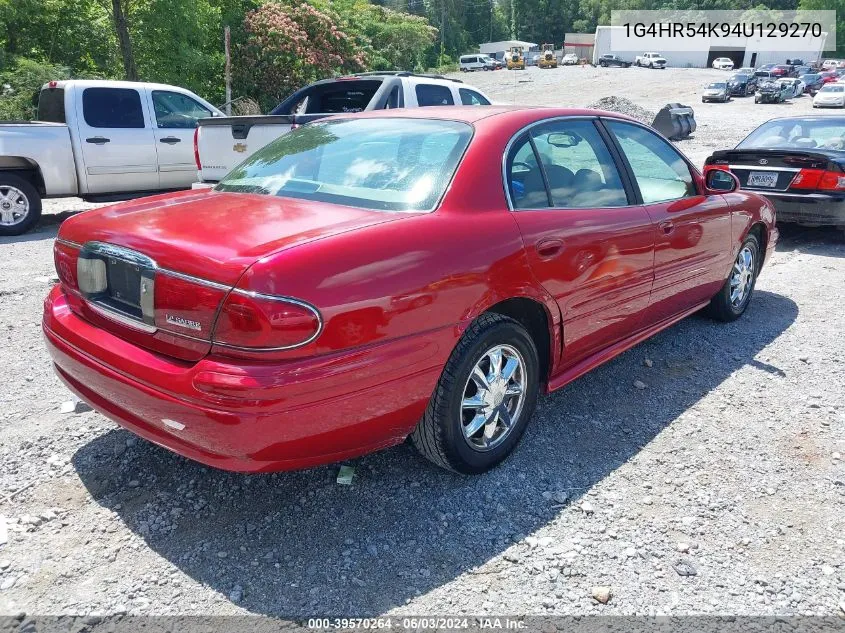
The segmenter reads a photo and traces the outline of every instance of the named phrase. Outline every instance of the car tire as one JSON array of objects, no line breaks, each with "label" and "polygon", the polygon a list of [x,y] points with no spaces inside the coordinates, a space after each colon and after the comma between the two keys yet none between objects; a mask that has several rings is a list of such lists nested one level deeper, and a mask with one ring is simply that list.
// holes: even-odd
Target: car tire
[{"label": "car tire", "polygon": [[0,178],[0,236],[14,236],[23,234],[33,228],[40,218],[42,210],[41,198],[38,192],[30,182],[12,173],[1,173]]},{"label": "car tire", "polygon": [[[520,439],[536,406],[539,389],[539,355],[531,336],[519,322],[500,314],[486,313],[475,320],[463,335],[447,361],[424,415],[411,435],[412,444],[425,457],[437,465],[462,474],[479,474],[493,468],[510,454]],[[500,364],[502,370],[516,362],[516,367],[510,380],[499,379],[491,390],[483,391],[474,375],[482,374],[489,378],[493,361],[490,353],[501,349]],[[490,412],[490,404],[472,408],[464,405],[477,397],[480,403],[489,396],[493,404],[503,397],[498,407]],[[516,418],[508,428],[497,416],[512,407]],[[508,391],[515,390],[518,382],[521,386],[521,394],[507,396]],[[481,425],[473,432],[485,415],[490,422]]]},{"label": "car tire", "polygon": [[[744,313],[751,299],[756,281],[760,268],[762,255],[759,241],[756,235],[752,233],[747,236],[740,247],[729,274],[724,284],[717,294],[712,298],[709,307],[710,315],[717,320],[727,322],[736,320]],[[733,296],[736,290],[737,296]]]}]

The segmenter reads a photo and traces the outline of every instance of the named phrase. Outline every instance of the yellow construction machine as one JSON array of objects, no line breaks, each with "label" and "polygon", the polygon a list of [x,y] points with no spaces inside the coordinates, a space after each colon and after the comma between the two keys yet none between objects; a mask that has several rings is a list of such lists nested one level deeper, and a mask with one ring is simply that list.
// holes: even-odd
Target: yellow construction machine
[{"label": "yellow construction machine", "polygon": [[543,44],[541,53],[537,63],[538,67],[542,69],[547,68],[556,68],[558,64],[554,49],[554,44]]},{"label": "yellow construction machine", "polygon": [[516,69],[525,70],[525,61],[522,47],[515,46],[510,48],[506,56],[507,69],[509,70]]}]

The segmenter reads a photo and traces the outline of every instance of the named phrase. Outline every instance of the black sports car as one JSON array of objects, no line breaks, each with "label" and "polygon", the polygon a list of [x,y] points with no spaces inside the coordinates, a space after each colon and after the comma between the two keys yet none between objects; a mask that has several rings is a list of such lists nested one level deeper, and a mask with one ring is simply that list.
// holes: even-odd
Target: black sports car
[{"label": "black sports car", "polygon": [[812,97],[820,90],[824,83],[821,75],[817,73],[809,73],[801,75],[799,78],[804,82],[807,91]]},{"label": "black sports car", "polygon": [[732,150],[715,151],[705,162],[705,171],[713,165],[726,166],[738,177],[741,188],[765,195],[776,206],[777,220],[812,226],[831,225],[845,231],[845,116],[806,116],[774,119],[762,124]]},{"label": "black sports car", "polygon": [[628,68],[633,64],[629,61],[624,61],[619,55],[611,54],[606,54],[599,57],[598,61],[598,65],[602,67],[616,66],[621,67]]},{"label": "black sports car", "polygon": [[749,96],[754,94],[757,89],[757,79],[753,74],[737,73],[728,78],[728,82],[729,91],[731,96]]}]

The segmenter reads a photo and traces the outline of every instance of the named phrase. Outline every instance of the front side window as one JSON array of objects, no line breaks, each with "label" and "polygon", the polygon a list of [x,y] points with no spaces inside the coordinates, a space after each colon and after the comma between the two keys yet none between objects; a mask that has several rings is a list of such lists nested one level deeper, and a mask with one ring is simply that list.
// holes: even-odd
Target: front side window
[{"label": "front side window", "polygon": [[212,113],[209,109],[201,105],[193,99],[185,95],[173,92],[154,90],[152,94],[152,98],[156,120],[158,128],[183,129],[192,129],[196,127],[199,119],[210,117]]},{"label": "front side window", "polygon": [[316,122],[294,130],[267,145],[238,166],[215,189],[219,191],[254,193],[340,204],[381,211],[431,211],[443,195],[472,136],[472,127],[461,122],[396,118],[383,118]]},{"label": "front side window", "polygon": [[490,105],[490,102],[478,92],[465,88],[460,88],[459,91],[462,105]]},{"label": "front side window", "polygon": [[142,105],[139,92],[135,89],[115,88],[85,88],[82,95],[83,111],[84,119],[87,125],[94,128],[145,128]]},{"label": "front side window", "polygon": [[454,100],[451,91],[448,87],[431,84],[418,84],[415,89],[418,105],[421,107],[429,106],[454,105]]},{"label": "front side window", "polygon": [[559,120],[536,126],[530,131],[544,168],[553,204],[557,208],[595,208],[624,206],[629,203],[616,166],[609,151],[592,120]]},{"label": "front side window", "polygon": [[615,136],[630,165],[641,194],[644,204],[648,204],[673,200],[696,195],[696,190],[692,174],[687,163],[669,143],[642,127],[617,121],[607,121],[606,125]]}]

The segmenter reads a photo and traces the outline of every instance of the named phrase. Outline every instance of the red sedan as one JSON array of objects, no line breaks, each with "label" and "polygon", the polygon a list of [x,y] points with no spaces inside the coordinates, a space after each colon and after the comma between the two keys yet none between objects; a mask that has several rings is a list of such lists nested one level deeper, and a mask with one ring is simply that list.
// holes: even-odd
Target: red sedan
[{"label": "red sedan", "polygon": [[646,126],[618,115],[587,110],[491,108],[429,108],[343,116],[299,128],[251,156],[213,190],[167,194],[90,211],[63,222],[54,249],[60,282],[45,299],[43,328],[57,374],[77,395],[122,426],[173,451],[212,466],[245,472],[293,469],[345,459],[402,442],[408,435],[427,458],[454,471],[479,474],[504,459],[520,440],[541,392],[553,391],[695,311],[708,307],[715,317],[729,322],[746,311],[759,270],[778,239],[772,205],[757,195],[736,190],[736,178],[716,169],[704,177],[667,141]]}]

